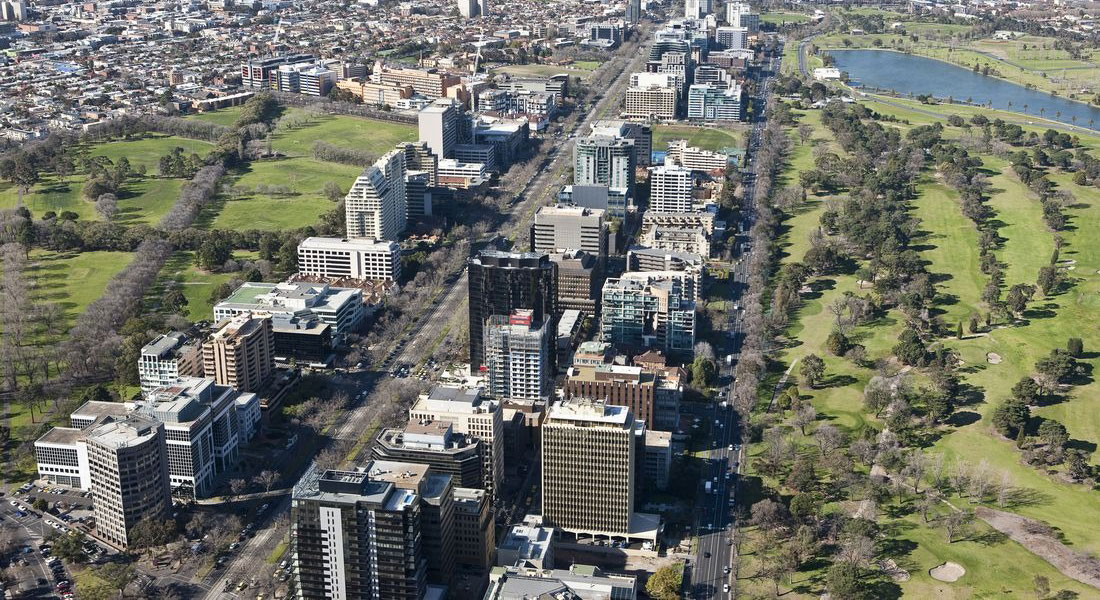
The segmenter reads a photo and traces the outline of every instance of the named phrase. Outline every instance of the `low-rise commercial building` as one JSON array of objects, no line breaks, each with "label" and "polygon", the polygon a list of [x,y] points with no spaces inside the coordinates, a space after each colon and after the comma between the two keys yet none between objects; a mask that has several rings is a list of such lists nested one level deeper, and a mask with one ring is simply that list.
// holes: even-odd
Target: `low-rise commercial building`
[{"label": "low-rise commercial building", "polygon": [[366,317],[366,308],[363,302],[363,294],[361,289],[332,287],[327,284],[300,282],[267,283],[245,282],[226,299],[214,306],[214,319],[218,322],[244,313],[297,314],[312,314],[333,328],[332,337],[340,344],[347,335],[360,329]]},{"label": "low-rise commercial building", "polygon": [[201,346],[198,341],[190,338],[184,332],[172,332],[157,337],[142,348],[138,364],[139,379],[142,392],[147,393],[160,387],[177,383],[183,377],[202,376],[203,370]]},{"label": "low-rise commercial building", "polygon": [[605,574],[596,567],[574,563],[569,569],[543,569],[535,567],[496,567],[490,575],[489,588],[483,600],[527,600],[531,598],[562,598],[624,600],[635,600],[637,596],[637,582],[635,577],[622,575]]}]

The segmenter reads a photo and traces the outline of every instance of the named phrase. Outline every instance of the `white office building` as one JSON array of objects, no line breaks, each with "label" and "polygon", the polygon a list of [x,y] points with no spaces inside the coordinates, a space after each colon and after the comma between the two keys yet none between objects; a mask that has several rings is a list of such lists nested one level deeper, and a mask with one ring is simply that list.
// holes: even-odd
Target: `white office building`
[{"label": "white office building", "polygon": [[517,310],[511,315],[493,315],[488,320],[485,332],[485,358],[488,371],[488,392],[494,398],[505,400],[546,400],[551,392],[551,375],[548,321],[534,322],[532,310]]},{"label": "white office building", "polygon": [[503,420],[503,410],[498,402],[482,396],[480,388],[468,389],[454,387],[436,386],[427,395],[422,395],[409,411],[409,420],[426,420],[447,421],[452,423],[453,431],[478,438],[489,451],[483,453],[485,490],[491,495],[499,488],[503,470],[504,429]]},{"label": "white office building", "polygon": [[541,207],[536,214],[531,231],[531,239],[532,251],[541,254],[553,254],[558,251],[571,250],[582,250],[598,257],[606,257],[608,250],[608,227],[604,220],[605,211],[578,206],[555,205]]},{"label": "white office building", "polygon": [[716,28],[715,39],[716,43],[723,49],[734,50],[746,49],[747,45],[749,32],[747,27],[735,26],[724,26]]},{"label": "white office building", "polygon": [[345,206],[347,237],[396,241],[405,229],[407,216],[405,180],[405,153],[400,150],[394,150],[381,157],[375,164],[365,169],[355,182],[345,198]]},{"label": "white office building", "polygon": [[450,98],[439,98],[418,113],[419,140],[427,143],[433,154],[440,159],[452,158],[455,146],[465,140],[462,131],[465,116],[460,105],[454,100]]},{"label": "white office building", "polygon": [[343,238],[308,237],[298,245],[298,264],[300,273],[314,276],[340,279],[347,278],[365,280],[380,280],[397,281],[401,274],[401,249],[397,242],[362,238],[352,239]]}]

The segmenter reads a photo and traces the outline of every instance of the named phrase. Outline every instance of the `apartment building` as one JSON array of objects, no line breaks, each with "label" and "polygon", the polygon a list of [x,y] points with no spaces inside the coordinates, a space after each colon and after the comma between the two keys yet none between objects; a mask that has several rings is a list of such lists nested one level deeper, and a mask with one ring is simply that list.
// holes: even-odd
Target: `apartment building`
[{"label": "apartment building", "polygon": [[380,598],[399,600],[421,600],[427,590],[427,562],[424,556],[420,497],[413,491],[400,488],[391,482],[375,479],[361,471],[315,470],[302,477],[294,488],[291,507],[293,571],[298,591],[296,596],[302,600],[372,600]]},{"label": "apartment building", "polygon": [[417,494],[420,502],[420,526],[423,554],[426,564],[427,582],[431,584],[450,585],[455,569],[455,487],[451,476],[432,472],[427,465],[398,461],[372,460],[363,469],[372,480],[391,483],[399,489],[407,490]]},{"label": "apartment building", "polygon": [[480,389],[466,389],[436,385],[426,395],[421,395],[409,412],[410,421],[430,420],[451,422],[454,431],[480,440],[482,447],[483,479],[485,488],[491,496],[498,490],[503,472],[503,455],[504,435],[503,412],[496,401],[482,397]]},{"label": "apartment building", "polygon": [[608,254],[608,243],[609,229],[604,219],[605,211],[578,206],[556,205],[540,207],[536,214],[530,231],[531,247],[532,252],[549,254],[569,250],[581,250],[597,257],[604,262]]},{"label": "apartment building", "polygon": [[576,141],[574,148],[574,185],[603,185],[613,188],[625,188],[631,197],[635,191],[635,159],[634,140],[602,135],[590,135]]},{"label": "apartment building", "polygon": [[519,309],[508,315],[491,315],[487,321],[485,333],[485,348],[487,372],[487,392],[492,398],[522,400],[544,400],[550,396],[553,373],[549,368],[554,362],[549,358],[552,351],[548,320],[533,320],[533,310]]},{"label": "apartment building", "polygon": [[748,3],[740,2],[731,2],[726,5],[726,22],[732,26],[747,28],[746,29],[750,34],[755,33],[759,31],[760,17],[758,13],[753,12]]},{"label": "apartment building", "polygon": [[741,120],[742,100],[742,87],[736,83],[731,83],[728,87],[711,84],[697,84],[690,86],[688,94],[688,108],[687,117],[691,120],[718,121],[737,121]]},{"label": "apartment building", "polygon": [[[246,313],[267,313],[275,317],[282,316],[303,318],[312,315],[332,327],[331,336],[336,344],[342,343],[347,334],[359,330],[366,316],[362,289],[333,287],[326,284],[299,282],[268,283],[245,282],[226,299],[214,306],[214,321],[219,322]],[[277,346],[276,353],[281,353],[286,350]]]},{"label": "apartment building", "polygon": [[574,533],[597,535],[627,535],[631,530],[631,519],[634,507],[636,445],[634,418],[626,407],[585,400],[566,400],[553,403],[541,427],[542,449],[541,488],[543,517],[546,524]]},{"label": "apartment building", "polygon": [[203,370],[201,346],[197,340],[190,339],[185,333],[176,331],[160,335],[142,348],[138,364],[140,386],[143,393],[147,393],[157,388],[176,383],[183,377],[202,376]]},{"label": "apartment building", "polygon": [[693,201],[692,196],[693,183],[692,170],[675,165],[666,160],[666,164],[649,169],[650,194],[649,211],[675,213],[688,212],[692,210]]},{"label": "apartment building", "polygon": [[480,186],[491,178],[485,163],[474,163],[462,162],[455,159],[441,159],[438,165],[438,182],[441,187],[448,187],[458,189],[472,189]]},{"label": "apartment building", "polygon": [[386,428],[381,431],[372,450],[372,457],[376,460],[394,461],[428,465],[432,472],[452,476],[455,486],[485,489],[485,478],[483,454],[490,447],[475,436],[455,432],[453,423],[445,420],[410,420],[404,428]]},{"label": "apartment building", "polygon": [[485,323],[491,315],[510,315],[515,309],[529,309],[533,311],[533,319],[537,321],[552,319],[558,312],[556,304],[556,277],[554,264],[546,254],[504,252],[486,249],[469,261],[469,311],[470,359],[471,369],[476,372],[485,364],[484,337]]},{"label": "apartment building", "polygon": [[256,89],[270,89],[276,87],[278,69],[284,65],[306,62],[315,59],[311,54],[294,54],[251,59],[241,64],[242,87]]},{"label": "apartment building", "polygon": [[603,210],[607,218],[625,219],[629,204],[628,199],[629,193],[626,188],[611,188],[605,185],[565,185],[559,191],[557,199],[558,203],[562,204]]},{"label": "apartment building", "polygon": [[258,392],[265,387],[274,370],[274,335],[271,316],[267,315],[261,316],[251,313],[243,313],[219,324],[219,328],[202,344],[203,372],[219,385],[228,386],[243,392]]},{"label": "apartment building", "polygon": [[601,316],[601,339],[625,350],[641,350],[647,348],[656,348],[668,354],[690,356],[693,351],[695,336],[695,303],[686,298],[685,279],[672,277],[655,276],[650,273],[626,273],[623,277],[607,280],[603,288]]},{"label": "apartment building", "polygon": [[672,252],[656,249],[634,246],[627,251],[627,271],[691,271],[696,279],[696,289],[701,283],[705,261],[701,255],[682,252]]},{"label": "apartment building", "polygon": [[394,150],[384,155],[373,165],[364,170],[356,179],[345,198],[345,209],[347,237],[397,241],[406,227],[407,214],[405,182],[405,152]]},{"label": "apartment building", "polygon": [[401,86],[378,84],[358,78],[350,78],[337,81],[335,87],[350,92],[362,98],[364,104],[380,106],[396,106],[400,101],[412,98],[414,91],[411,86]]},{"label": "apartment building", "polygon": [[747,27],[735,26],[716,27],[715,40],[720,49],[726,49],[739,50],[747,48],[749,31]]},{"label": "apartment building", "polygon": [[90,427],[83,435],[80,443],[85,449],[92,494],[96,532],[100,537],[121,548],[127,548],[130,542],[129,534],[132,527],[145,518],[160,519],[168,516],[171,508],[168,475],[168,462],[165,450],[165,430],[163,424],[149,417],[138,415],[130,415],[118,419],[108,418]]},{"label": "apartment building", "polygon": [[595,135],[615,136],[634,141],[635,161],[636,166],[645,166],[650,164],[652,149],[652,125],[644,123],[621,120],[597,120],[591,124],[591,133]]},{"label": "apartment building", "polygon": [[674,430],[678,427],[680,401],[683,393],[683,383],[680,369],[647,369],[642,367],[610,364],[601,364],[592,366],[576,365],[570,368],[563,389],[564,399],[581,398],[599,400],[611,405],[627,407],[637,420],[645,421],[652,428]]},{"label": "apartment building", "polygon": [[729,155],[724,153],[705,150],[697,147],[689,146],[687,140],[669,141],[667,158],[686,169],[694,171],[709,172],[728,169],[729,165]]},{"label": "apartment building", "polygon": [[364,280],[389,281],[397,281],[401,275],[401,249],[397,242],[362,238],[349,239],[345,238],[308,237],[298,245],[298,267],[300,273],[314,276],[339,279],[348,278]]}]

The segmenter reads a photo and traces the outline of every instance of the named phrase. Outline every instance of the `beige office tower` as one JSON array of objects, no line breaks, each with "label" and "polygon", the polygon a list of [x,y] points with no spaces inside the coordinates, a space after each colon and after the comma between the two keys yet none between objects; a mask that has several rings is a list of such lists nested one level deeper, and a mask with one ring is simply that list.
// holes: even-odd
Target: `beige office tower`
[{"label": "beige office tower", "polygon": [[501,407],[497,402],[481,396],[481,389],[470,389],[442,386],[436,386],[427,395],[422,395],[409,411],[410,420],[439,420],[452,422],[453,431],[478,438],[483,444],[484,475],[485,488],[491,498],[499,487],[503,469],[504,426]]},{"label": "beige office tower", "polygon": [[203,345],[203,367],[205,376],[214,379],[217,384],[232,387],[239,392],[256,392],[262,389],[270,377],[274,368],[274,335],[270,315],[258,316],[251,313],[244,313],[225,322]]},{"label": "beige office tower", "polygon": [[163,424],[149,417],[134,414],[121,418],[107,417],[101,423],[91,426],[86,432],[82,443],[86,444],[97,534],[101,537],[123,549],[129,545],[128,530],[144,518],[164,518],[171,506],[168,467]]},{"label": "beige office tower", "polygon": [[542,512],[545,524],[571,532],[595,535],[624,535],[629,533],[634,500],[635,428],[634,419],[627,407],[608,405],[602,402],[576,399],[553,403],[541,428],[542,444]]}]

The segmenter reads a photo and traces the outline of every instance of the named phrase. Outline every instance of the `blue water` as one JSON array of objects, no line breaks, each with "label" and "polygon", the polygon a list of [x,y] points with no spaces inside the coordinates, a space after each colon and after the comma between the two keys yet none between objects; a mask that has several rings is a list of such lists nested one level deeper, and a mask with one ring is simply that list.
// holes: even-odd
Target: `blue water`
[{"label": "blue water", "polygon": [[968,101],[982,106],[991,101],[993,108],[1013,111],[1093,129],[1100,130],[1100,108],[1049,94],[933,59],[884,50],[830,50],[829,54],[833,56],[839,69],[848,73],[851,84],[891,90],[903,95],[929,94],[942,99],[950,97],[957,101]]}]

